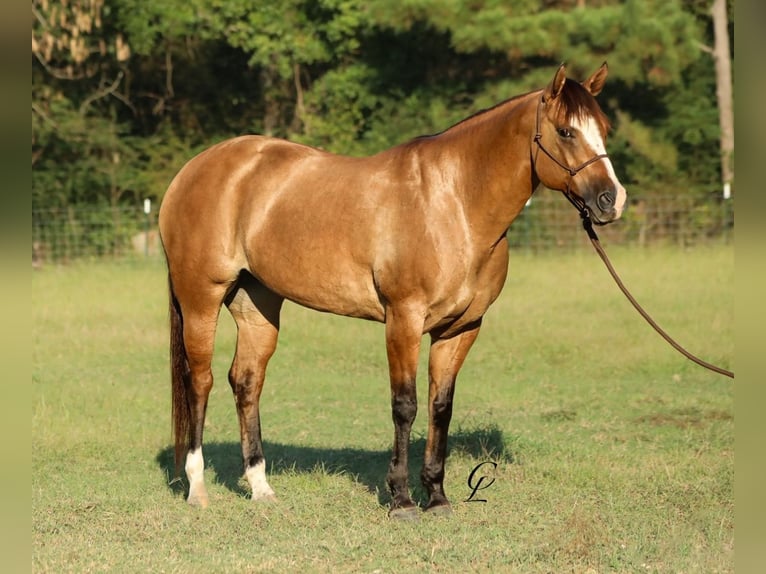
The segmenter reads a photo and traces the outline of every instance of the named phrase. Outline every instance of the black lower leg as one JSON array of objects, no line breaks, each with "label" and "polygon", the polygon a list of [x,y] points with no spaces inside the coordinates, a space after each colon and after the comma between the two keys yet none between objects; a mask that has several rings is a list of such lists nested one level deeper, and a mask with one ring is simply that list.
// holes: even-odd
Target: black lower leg
[{"label": "black lower leg", "polygon": [[202,447],[208,395],[212,384],[212,375],[204,378],[200,377],[189,389],[189,405],[190,413],[189,436],[189,451],[195,451]]},{"label": "black lower leg", "polygon": [[448,432],[452,414],[453,397],[452,395],[453,385],[448,385],[442,395],[435,398],[430,407],[430,420],[429,439],[426,450],[423,468],[421,474],[421,481],[429,495],[427,509],[449,505],[443,486],[447,448]]},{"label": "black lower leg", "polygon": [[410,508],[415,506],[409,495],[408,482],[408,456],[410,433],[412,425],[417,413],[417,402],[414,383],[408,386],[408,392],[397,393],[392,398],[392,416],[395,428],[395,435],[392,456],[387,477],[387,481],[392,497],[392,510],[398,508]]},{"label": "black lower leg", "polygon": [[239,418],[241,445],[244,469],[252,468],[264,460],[264,456],[262,444],[259,410],[259,399],[253,391],[258,385],[258,378],[248,370],[238,376],[233,367],[229,374],[229,379],[235,398]]},{"label": "black lower leg", "polygon": [[264,461],[264,455],[262,443],[259,415],[256,412],[255,416],[249,417],[242,421],[241,426],[241,441],[243,461],[245,470],[251,468]]}]

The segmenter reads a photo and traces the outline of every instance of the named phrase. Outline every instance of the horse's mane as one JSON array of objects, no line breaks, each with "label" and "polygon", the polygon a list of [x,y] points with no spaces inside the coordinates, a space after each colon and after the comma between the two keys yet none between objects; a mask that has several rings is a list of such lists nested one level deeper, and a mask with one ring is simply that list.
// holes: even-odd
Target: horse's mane
[{"label": "horse's mane", "polygon": [[514,101],[525,97],[532,92],[528,92],[507,99],[498,103],[488,108],[480,110],[454,124],[445,130],[443,131],[448,131],[456,127],[469,122],[481,116],[483,116],[496,110]]},{"label": "horse's mane", "polygon": [[478,118],[494,111],[516,100],[517,100],[522,98],[533,92],[529,92],[506,99],[488,108],[482,109],[466,117],[447,128],[439,132],[432,134],[426,134],[415,137],[415,140],[439,136],[458,127],[469,123]]},{"label": "horse's mane", "polygon": [[[602,134],[606,134],[610,128],[610,122],[592,95],[577,81],[567,78],[561,93],[556,101],[556,110],[564,122],[569,122],[575,118],[583,119],[589,116],[594,118]],[[422,135],[415,138],[415,140],[439,136],[449,131],[472,122],[477,119],[503,107],[510,103],[542,90],[535,90],[511,97],[493,106],[478,111],[454,124],[446,129],[434,134]]]}]

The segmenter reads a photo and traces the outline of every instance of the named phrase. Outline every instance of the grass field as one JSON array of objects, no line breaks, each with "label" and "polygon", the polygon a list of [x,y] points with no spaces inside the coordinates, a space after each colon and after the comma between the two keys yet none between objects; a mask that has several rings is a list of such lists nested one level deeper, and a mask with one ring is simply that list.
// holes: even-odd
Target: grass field
[{"label": "grass field", "polygon": [[[234,327],[225,310],[222,314],[206,432],[206,475],[212,505],[204,512],[184,504],[182,484],[172,483],[165,271],[162,263],[81,264],[33,273],[32,478],[32,570],[38,572],[573,572],[733,572],[733,382],[686,361],[656,335],[624,300],[593,253],[536,256],[512,254],[507,287],[490,311],[458,381],[445,486],[456,511],[450,519],[426,517],[416,524],[390,522],[384,485],[392,430],[382,325],[330,316],[286,304],[279,347],[272,361],[261,403],[267,462],[278,503],[259,505],[248,500],[241,476],[237,418],[226,376],[233,349]],[[615,264],[636,296],[669,332],[706,360],[733,368],[733,246],[692,249],[609,250]],[[425,501],[417,480],[424,445],[426,380],[423,367],[418,385],[421,408],[413,435],[411,482],[416,500]],[[464,502],[472,493],[466,481],[473,468],[483,461],[497,462],[491,486],[477,494],[487,502]]]}]

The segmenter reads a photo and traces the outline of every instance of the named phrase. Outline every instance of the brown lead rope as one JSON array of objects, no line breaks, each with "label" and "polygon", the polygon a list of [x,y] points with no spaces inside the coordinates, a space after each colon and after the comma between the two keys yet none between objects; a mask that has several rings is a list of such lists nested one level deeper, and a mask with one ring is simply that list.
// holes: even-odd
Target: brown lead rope
[{"label": "brown lead rope", "polygon": [[590,212],[582,198],[571,191],[570,184],[572,179],[582,170],[596,161],[607,158],[607,154],[599,154],[572,169],[553,155],[542,143],[541,118],[541,110],[546,102],[541,96],[536,113],[536,130],[532,141],[544,153],[559,166],[569,173],[569,180],[563,193],[579,212],[585,229],[594,247],[622,292],[641,315],[671,346],[690,360],[707,369],[734,379],[733,372],[711,364],[700,359],[686,350],[665,332],[648,314],[635,299],[622,282],[607,256],[593,227]]},{"label": "brown lead rope", "polygon": [[620,289],[634,307],[641,315],[671,346],[690,360],[703,367],[712,371],[734,379],[734,373],[730,371],[709,363],[693,355],[679,344],[660,327],[639,304],[624,285],[614,268],[600,243],[599,239],[593,227],[588,210],[573,201],[569,194],[565,194],[580,212],[584,228],[588,235],[592,244]]}]

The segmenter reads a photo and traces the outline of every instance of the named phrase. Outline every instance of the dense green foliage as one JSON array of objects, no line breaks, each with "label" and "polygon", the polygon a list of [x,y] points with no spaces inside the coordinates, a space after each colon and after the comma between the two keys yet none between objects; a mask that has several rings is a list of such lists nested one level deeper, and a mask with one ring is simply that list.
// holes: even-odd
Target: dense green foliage
[{"label": "dense green foliage", "polygon": [[52,208],[75,204],[119,205],[161,196],[172,176],[192,153],[228,136],[256,132],[285,137],[341,153],[370,154],[416,135],[439,131],[475,111],[547,83],[559,62],[567,60],[572,77],[583,77],[607,59],[611,77],[600,101],[615,125],[609,146],[619,176],[634,190],[644,195],[682,188],[700,196],[717,191],[719,178],[714,63],[704,47],[713,42],[706,0],[280,0],[68,0],[33,0],[32,111],[33,208]]}]

